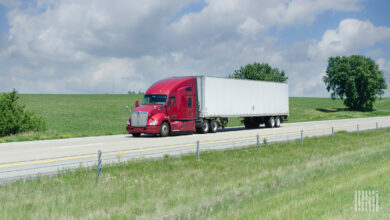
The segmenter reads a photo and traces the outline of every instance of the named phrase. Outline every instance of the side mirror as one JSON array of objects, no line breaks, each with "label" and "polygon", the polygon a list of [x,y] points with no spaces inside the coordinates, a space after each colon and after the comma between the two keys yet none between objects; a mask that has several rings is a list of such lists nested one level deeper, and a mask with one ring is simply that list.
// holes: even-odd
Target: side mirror
[{"label": "side mirror", "polygon": [[136,107],[140,106],[139,105],[138,99],[137,101],[136,99],[135,106]]},{"label": "side mirror", "polygon": [[170,100],[170,107],[173,108],[175,103],[174,100]]}]

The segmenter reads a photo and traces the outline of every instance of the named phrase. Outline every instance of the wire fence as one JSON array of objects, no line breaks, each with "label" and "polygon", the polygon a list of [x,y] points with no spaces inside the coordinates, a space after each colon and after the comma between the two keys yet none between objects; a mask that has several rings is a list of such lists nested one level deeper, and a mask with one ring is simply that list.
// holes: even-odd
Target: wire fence
[{"label": "wire fence", "polygon": [[46,159],[27,161],[21,161],[4,164],[0,164],[0,184],[6,184],[18,180],[24,180],[40,176],[54,175],[77,170],[77,168],[88,169],[97,169],[97,181],[99,181],[102,173],[102,168],[114,165],[120,162],[130,162],[136,160],[146,160],[163,158],[166,155],[173,157],[189,154],[194,154],[197,160],[201,160],[201,153],[205,151],[216,150],[222,150],[236,148],[241,148],[251,146],[255,146],[257,151],[261,151],[261,146],[267,143],[293,141],[299,140],[303,145],[306,137],[321,136],[329,136],[333,139],[337,138],[337,132],[342,131],[355,132],[358,137],[361,130],[373,130],[383,128],[390,127],[390,121],[383,121],[381,122],[373,122],[342,126],[322,128],[302,129],[289,132],[266,134],[261,135],[260,132],[265,130],[260,129],[256,130],[251,130],[254,135],[227,139],[219,139],[204,141],[189,142],[176,145],[165,145],[153,147],[142,147],[134,148],[122,151],[100,152],[93,154],[76,155],[69,157],[46,158]]}]

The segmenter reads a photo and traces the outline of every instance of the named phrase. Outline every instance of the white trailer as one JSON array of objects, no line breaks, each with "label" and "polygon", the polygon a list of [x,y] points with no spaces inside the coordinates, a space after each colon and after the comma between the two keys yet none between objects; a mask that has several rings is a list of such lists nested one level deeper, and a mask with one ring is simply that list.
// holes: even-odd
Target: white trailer
[{"label": "white trailer", "polygon": [[[265,81],[247,80],[201,76],[196,77],[197,87],[197,114],[200,119],[213,120],[220,119],[223,127],[228,117],[243,117],[244,121],[245,127],[250,128],[258,127],[262,122],[268,127],[279,127],[282,120],[287,119],[289,112],[288,83],[281,83]],[[197,127],[202,126],[198,123]]]}]

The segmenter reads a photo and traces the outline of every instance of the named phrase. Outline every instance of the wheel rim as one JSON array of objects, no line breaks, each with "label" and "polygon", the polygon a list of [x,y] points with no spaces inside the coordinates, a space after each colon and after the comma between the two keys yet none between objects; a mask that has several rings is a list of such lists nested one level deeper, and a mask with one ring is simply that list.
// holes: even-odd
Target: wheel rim
[{"label": "wheel rim", "polygon": [[279,127],[280,125],[280,119],[278,117],[276,120],[276,126]]},{"label": "wheel rim", "polygon": [[275,125],[275,120],[272,116],[271,118],[271,127],[274,127]]},{"label": "wheel rim", "polygon": [[217,124],[214,120],[214,122],[212,122],[212,127],[211,127],[214,132],[217,130]]},{"label": "wheel rim", "polygon": [[207,122],[204,122],[203,125],[203,131],[206,132],[209,130],[209,127]]},{"label": "wheel rim", "polygon": [[168,133],[168,126],[165,124],[163,124],[161,128],[161,130],[164,136],[165,135]]}]

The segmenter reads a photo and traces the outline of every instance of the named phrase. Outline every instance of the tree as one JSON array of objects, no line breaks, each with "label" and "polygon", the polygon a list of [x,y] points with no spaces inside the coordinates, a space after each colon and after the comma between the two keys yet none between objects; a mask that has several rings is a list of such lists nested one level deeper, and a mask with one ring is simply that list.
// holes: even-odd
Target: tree
[{"label": "tree", "polygon": [[271,66],[266,63],[262,63],[262,64],[255,62],[256,63],[246,65],[241,67],[240,68],[239,70],[235,70],[233,74],[228,76],[231,78],[241,79],[262,80],[267,81],[282,82],[286,82],[288,78],[283,70],[281,72],[280,70],[276,68],[272,68]]},{"label": "tree", "polygon": [[20,133],[29,130],[36,131],[45,130],[45,124],[40,117],[36,116],[32,113],[24,110],[25,106],[18,104],[17,101],[19,97],[17,92],[14,89],[12,92],[0,94],[0,136],[7,136],[7,135]]},{"label": "tree", "polygon": [[383,72],[379,70],[378,66],[371,58],[358,55],[354,55],[349,57],[344,56],[342,57],[330,57],[328,60],[328,66],[326,70],[326,74],[323,78],[328,92],[331,91],[331,96],[333,100],[340,96],[342,100],[345,96],[344,104],[352,110],[367,111],[372,111],[374,102],[375,102],[377,95],[380,96],[384,94],[384,91],[387,87]]}]

